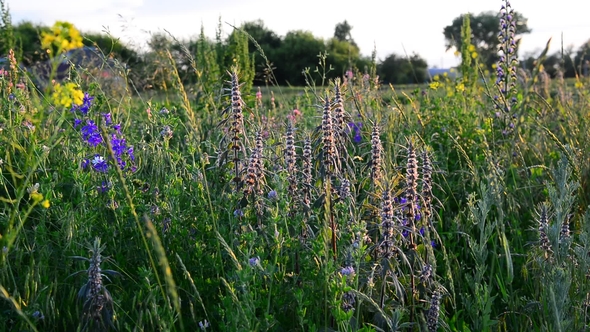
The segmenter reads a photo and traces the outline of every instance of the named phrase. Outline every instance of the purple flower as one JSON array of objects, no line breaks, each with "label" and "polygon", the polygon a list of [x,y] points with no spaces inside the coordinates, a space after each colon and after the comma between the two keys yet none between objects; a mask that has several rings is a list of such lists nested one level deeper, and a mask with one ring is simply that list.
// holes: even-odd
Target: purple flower
[{"label": "purple flower", "polygon": [[268,199],[273,200],[273,201],[277,200],[278,196],[277,192],[275,191],[277,190],[271,190],[268,194]]},{"label": "purple flower", "polygon": [[103,173],[108,171],[108,164],[106,160],[101,156],[97,153],[91,161],[90,161],[94,170],[98,172],[102,172]]},{"label": "purple flower", "polygon": [[76,128],[81,124],[82,120],[80,119],[76,119],[78,118],[74,119],[74,128]]},{"label": "purple flower", "polygon": [[258,257],[253,257],[249,259],[249,265],[253,267],[254,267],[260,264],[260,258]]},{"label": "purple flower", "polygon": [[91,120],[87,120],[87,125],[83,126],[81,130],[83,137],[84,140],[89,144],[94,147],[95,147],[102,143],[104,141],[103,140],[99,132],[99,130],[95,123]]},{"label": "purple flower", "polygon": [[111,127],[120,134],[121,124],[116,124]]},{"label": "purple flower", "polygon": [[355,271],[353,267],[352,266],[348,266],[341,269],[341,274],[345,276],[353,276],[355,273]]},{"label": "purple flower", "polygon": [[97,186],[97,192],[100,193],[105,193],[109,191],[111,187],[111,184],[112,183],[103,181],[100,186]]},{"label": "purple flower", "polygon": [[110,113],[104,113],[102,114],[105,120],[106,125],[110,125],[112,124],[112,120],[111,115]]}]

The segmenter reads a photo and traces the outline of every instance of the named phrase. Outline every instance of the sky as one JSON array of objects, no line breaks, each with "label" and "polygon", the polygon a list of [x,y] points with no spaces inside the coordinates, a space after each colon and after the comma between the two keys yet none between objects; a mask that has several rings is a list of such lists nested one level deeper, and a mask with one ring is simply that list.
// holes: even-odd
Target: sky
[{"label": "sky", "polygon": [[[351,35],[359,46],[363,55],[370,55],[375,47],[379,60],[393,53],[400,55],[416,53],[426,60],[430,67],[448,68],[460,62],[452,50],[446,51],[443,28],[451,24],[453,19],[467,12],[477,14],[487,11],[498,12],[504,1],[499,0],[415,0],[411,1],[387,0],[300,0],[292,1],[248,0],[18,0],[4,0],[8,5],[14,25],[24,20],[51,26],[57,20],[72,22],[81,32],[106,32],[135,48],[143,48],[151,33],[167,31],[178,39],[186,39],[197,36],[203,26],[206,35],[214,38],[220,18],[223,24],[222,30],[225,35],[232,31],[231,25],[238,26],[245,22],[261,19],[267,28],[282,36],[291,30],[310,30],[316,37],[327,39],[332,38],[336,24],[347,20],[352,27]],[[577,0],[563,0],[542,4],[537,0],[512,0],[511,4],[514,10],[524,14],[533,33],[524,35],[521,44],[520,55],[539,54],[549,39],[552,38],[550,53],[558,51],[563,43],[564,47],[572,46],[576,50],[590,38],[590,2]]]}]

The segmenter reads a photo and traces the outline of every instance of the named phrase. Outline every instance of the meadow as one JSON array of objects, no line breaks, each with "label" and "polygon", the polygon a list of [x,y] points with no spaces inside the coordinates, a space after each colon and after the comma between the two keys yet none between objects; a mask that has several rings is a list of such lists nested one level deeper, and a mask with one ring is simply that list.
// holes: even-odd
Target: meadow
[{"label": "meadow", "polygon": [[184,86],[169,51],[163,48],[158,64],[170,77],[166,90],[153,94],[140,93],[130,79],[124,91],[110,89],[88,71],[73,71],[67,80],[38,90],[11,54],[12,68],[0,77],[0,331],[586,331],[590,325],[590,116],[590,79],[580,76],[571,81],[548,77],[539,61],[530,72],[518,67],[513,43],[509,8],[500,12],[505,26],[501,60],[491,72],[481,66],[465,31],[458,78],[440,76],[423,85],[400,88],[381,84],[374,67],[352,70],[338,79],[317,83],[329,68],[329,63],[304,71],[309,83],[306,87],[257,86],[235,52],[236,65],[223,71],[210,57],[188,54],[197,83]]}]

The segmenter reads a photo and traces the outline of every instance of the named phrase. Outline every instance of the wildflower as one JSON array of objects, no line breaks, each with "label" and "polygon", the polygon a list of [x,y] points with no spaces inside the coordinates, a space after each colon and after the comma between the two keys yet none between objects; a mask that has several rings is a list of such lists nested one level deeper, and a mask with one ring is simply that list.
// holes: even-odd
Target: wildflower
[{"label": "wildflower", "polygon": [[353,130],[354,133],[353,140],[355,143],[360,143],[362,140],[361,132],[362,122],[356,122],[358,123],[351,122],[347,125]]},{"label": "wildflower", "polygon": [[346,292],[342,295],[342,310],[346,312],[351,311],[349,310],[354,310],[355,299],[355,295],[353,292],[350,291]]},{"label": "wildflower", "polygon": [[104,158],[98,154],[97,153],[91,161],[92,166],[95,171],[102,172],[106,172],[108,169],[108,164]]},{"label": "wildflower", "polygon": [[37,320],[43,320],[45,318],[43,314],[39,311],[35,311],[32,315],[33,318]]},{"label": "wildflower", "polygon": [[171,218],[167,217],[166,219],[165,217],[162,223],[163,223],[163,232],[167,232],[169,230],[171,223]]},{"label": "wildflower", "polygon": [[97,186],[97,191],[99,194],[108,192],[111,188],[112,186],[111,182],[103,181],[100,186]]},{"label": "wildflower", "polygon": [[548,211],[549,207],[547,203],[540,204],[538,215],[538,221],[539,225],[538,229],[539,233],[539,243],[540,247],[545,254],[545,258],[548,258],[552,251],[553,253],[551,243],[548,237],[547,233],[549,225],[548,224]]},{"label": "wildflower", "polygon": [[102,137],[100,133],[97,125],[91,120],[87,120],[86,125],[82,127],[81,131],[82,133],[83,139],[90,145],[94,147],[95,147],[102,143],[103,141]]},{"label": "wildflower", "polygon": [[428,331],[431,332],[436,332],[438,328],[438,323],[440,307],[440,295],[438,291],[435,291],[432,296],[431,299],[431,305],[427,313],[427,323]]},{"label": "wildflower", "polygon": [[420,277],[420,281],[423,283],[425,283],[430,280],[433,270],[431,265],[429,264],[425,264],[421,272]]},{"label": "wildflower", "polygon": [[248,260],[250,266],[254,267],[260,264],[260,259],[257,255],[257,257],[253,257],[249,259],[249,262]]},{"label": "wildflower", "polygon": [[42,207],[46,209],[48,209],[50,206],[50,201],[47,199],[45,199],[41,204]]},{"label": "wildflower", "polygon": [[256,93],[256,100],[259,102],[263,101],[262,100],[262,93],[260,87],[258,87],[258,91]]},{"label": "wildflower", "polygon": [[277,190],[271,190],[268,194],[267,196],[269,200],[276,201],[278,199],[278,195],[276,191]]},{"label": "wildflower", "polygon": [[168,109],[166,107],[162,107],[162,108],[159,113],[162,115],[166,115],[170,113]]},{"label": "wildflower", "polygon": [[352,70],[348,70],[346,73],[346,77],[350,80],[352,80],[354,76],[354,74]]},{"label": "wildflower", "polygon": [[27,190],[28,194],[31,195],[37,193],[38,193],[39,185],[39,183],[35,183],[34,185],[28,187]]},{"label": "wildflower", "polygon": [[110,113],[104,113],[102,114],[105,120],[106,125],[108,126],[112,124],[112,118]]},{"label": "wildflower", "polygon": [[168,127],[166,124],[166,127],[165,125],[160,133],[160,135],[166,139],[171,139],[173,135],[173,132],[169,125]]},{"label": "wildflower", "polygon": [[352,266],[348,266],[341,269],[341,274],[345,276],[353,276],[355,273],[355,271],[353,267]]},{"label": "wildflower", "polygon": [[205,319],[204,321],[199,321],[199,325],[200,329],[204,331],[205,330],[209,327],[210,327],[210,323]]},{"label": "wildflower", "polygon": [[235,209],[233,213],[234,217],[240,218],[244,216],[244,214],[242,210],[240,209]]}]

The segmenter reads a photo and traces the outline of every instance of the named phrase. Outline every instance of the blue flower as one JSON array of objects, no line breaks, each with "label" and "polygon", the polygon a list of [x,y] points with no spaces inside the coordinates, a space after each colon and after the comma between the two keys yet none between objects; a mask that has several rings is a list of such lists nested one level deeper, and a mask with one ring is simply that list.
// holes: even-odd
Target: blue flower
[{"label": "blue flower", "polygon": [[103,141],[102,136],[101,136],[97,125],[91,120],[87,120],[87,125],[83,126],[81,130],[82,131],[83,139],[89,144],[94,147],[95,147],[102,143]]},{"label": "blue flower", "polygon": [[78,118],[74,119],[74,128],[76,128],[81,124],[82,120],[80,119],[76,119]]},{"label": "blue flower", "polygon": [[102,114],[105,120],[105,122],[107,126],[112,124],[112,120],[111,115],[110,113],[104,113]]},{"label": "blue flower", "polygon": [[98,154],[97,153],[91,161],[92,166],[95,171],[99,172],[103,172],[103,173],[108,171],[108,164],[106,160],[100,155]]}]

